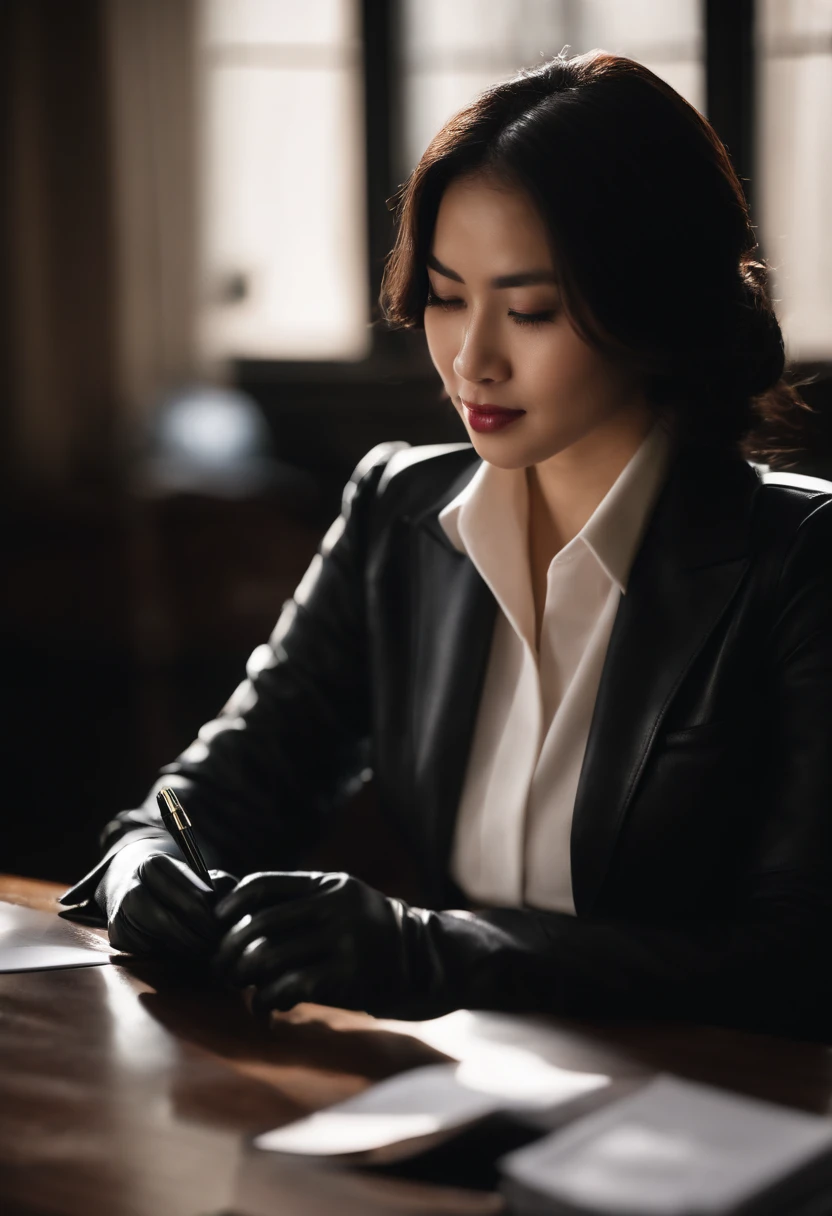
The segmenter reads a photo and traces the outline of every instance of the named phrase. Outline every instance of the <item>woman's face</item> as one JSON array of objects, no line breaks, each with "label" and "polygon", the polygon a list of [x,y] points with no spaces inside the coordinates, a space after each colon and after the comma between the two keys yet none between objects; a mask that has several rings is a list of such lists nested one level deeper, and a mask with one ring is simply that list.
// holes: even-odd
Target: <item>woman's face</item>
[{"label": "woman's face", "polygon": [[[429,351],[450,398],[465,424],[475,449],[484,460],[504,468],[525,467],[545,461],[577,444],[586,452],[604,434],[630,427],[646,433],[650,415],[634,380],[579,336],[563,312],[544,223],[527,194],[482,176],[454,179],[445,190],[440,204],[427,271],[432,289],[423,319]],[[470,405],[490,405],[525,411],[506,426],[490,432],[475,428]]]}]

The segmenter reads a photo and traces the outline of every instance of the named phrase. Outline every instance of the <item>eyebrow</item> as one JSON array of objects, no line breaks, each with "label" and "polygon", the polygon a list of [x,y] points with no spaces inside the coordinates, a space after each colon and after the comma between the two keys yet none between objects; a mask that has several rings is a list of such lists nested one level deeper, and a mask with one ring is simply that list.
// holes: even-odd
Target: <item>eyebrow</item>
[{"label": "eyebrow", "polygon": [[[491,286],[497,288],[521,287],[546,283],[557,283],[557,278],[553,271],[546,269],[539,269],[530,271],[492,277]],[[427,258],[427,265],[443,276],[464,284],[464,280],[459,274],[443,264],[433,255],[429,254]]]}]

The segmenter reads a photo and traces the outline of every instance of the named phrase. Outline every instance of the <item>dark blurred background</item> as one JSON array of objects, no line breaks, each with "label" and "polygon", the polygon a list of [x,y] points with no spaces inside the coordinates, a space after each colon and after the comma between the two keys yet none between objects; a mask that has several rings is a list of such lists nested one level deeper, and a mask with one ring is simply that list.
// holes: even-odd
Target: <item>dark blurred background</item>
[{"label": "dark blurred background", "polygon": [[[2,618],[3,729],[1,870],[70,882],[97,857],[97,833],[111,813],[140,801],[160,766],[183,749],[243,677],[246,657],[267,635],[337,510],[342,486],[360,456],[378,441],[443,442],[466,438],[430,364],[422,335],[387,332],[373,321],[383,261],[393,235],[388,201],[442,121],[480,89],[543,56],[602,48],[642,60],[707,115],[726,142],[746,187],[765,256],[770,260],[788,355],[800,373],[815,376],[803,394],[815,408],[811,445],[795,471],[832,477],[832,0],[239,0],[0,0],[0,376],[3,524],[8,578]],[[390,884],[406,890],[406,863],[385,834],[368,789],[322,847],[320,860],[376,880],[381,858]]]}]

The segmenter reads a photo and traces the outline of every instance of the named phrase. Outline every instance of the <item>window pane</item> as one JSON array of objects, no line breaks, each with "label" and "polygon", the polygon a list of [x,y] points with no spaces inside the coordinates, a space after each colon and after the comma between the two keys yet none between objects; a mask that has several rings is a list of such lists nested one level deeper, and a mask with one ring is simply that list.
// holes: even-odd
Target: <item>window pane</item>
[{"label": "window pane", "polygon": [[763,0],[759,8],[758,137],[760,238],[772,267],[775,299],[790,359],[825,360],[832,357],[832,223],[829,218],[832,186],[832,0]]},{"label": "window pane", "polygon": [[357,36],[357,13],[355,5],[337,0],[305,0],[301,3],[284,0],[203,0],[203,15],[204,40],[208,45],[225,46],[231,43],[250,43],[256,45],[264,43],[340,44]]},{"label": "window pane", "polygon": [[573,55],[598,48],[635,58],[671,84],[700,110],[704,108],[704,81],[701,6],[697,0],[570,0],[415,0],[404,0],[403,45],[405,68],[405,143],[398,175],[403,178],[411,171],[427,144],[446,119],[484,89],[524,67],[535,65],[568,47],[566,54]]},{"label": "window pane", "polygon": [[365,357],[369,347],[361,78],[355,0],[317,0],[297,6],[260,0],[205,2],[201,51],[203,68],[202,294],[200,336],[203,353],[209,359],[236,357],[351,359]]}]

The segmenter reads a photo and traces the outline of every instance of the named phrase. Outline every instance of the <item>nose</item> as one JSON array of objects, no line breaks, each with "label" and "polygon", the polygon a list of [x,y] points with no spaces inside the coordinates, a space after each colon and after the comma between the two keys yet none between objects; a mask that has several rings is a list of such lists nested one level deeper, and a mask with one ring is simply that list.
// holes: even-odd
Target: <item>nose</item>
[{"label": "nose", "polygon": [[471,313],[460,331],[459,347],[453,362],[453,369],[459,380],[471,383],[492,383],[506,380],[510,374],[510,365],[505,353],[501,350],[499,340],[487,318],[482,312],[477,316]]}]

